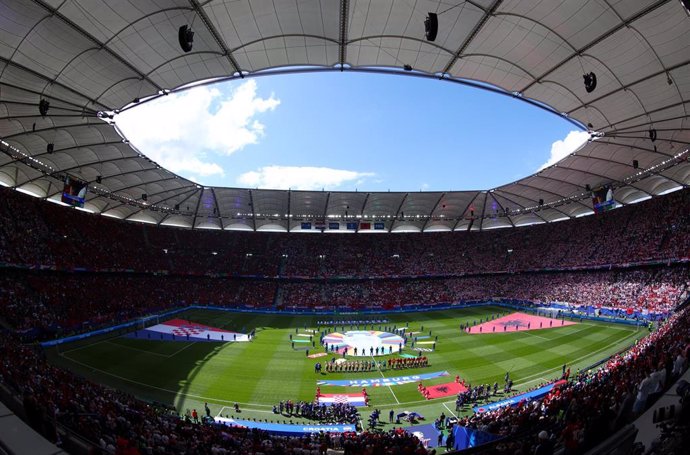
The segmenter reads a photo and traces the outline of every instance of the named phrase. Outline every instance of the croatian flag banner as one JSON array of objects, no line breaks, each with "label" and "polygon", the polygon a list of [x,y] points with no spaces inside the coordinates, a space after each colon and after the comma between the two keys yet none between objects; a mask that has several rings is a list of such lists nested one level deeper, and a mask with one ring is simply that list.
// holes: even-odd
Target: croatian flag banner
[{"label": "croatian flag banner", "polygon": [[353,406],[360,407],[366,406],[366,401],[364,395],[360,393],[356,394],[322,394],[318,396],[318,402],[321,404],[349,404]]},{"label": "croatian flag banner", "polygon": [[182,319],[172,319],[159,324],[129,333],[126,337],[131,338],[172,341],[213,341],[217,342],[242,341],[249,341],[249,335],[230,331]]}]

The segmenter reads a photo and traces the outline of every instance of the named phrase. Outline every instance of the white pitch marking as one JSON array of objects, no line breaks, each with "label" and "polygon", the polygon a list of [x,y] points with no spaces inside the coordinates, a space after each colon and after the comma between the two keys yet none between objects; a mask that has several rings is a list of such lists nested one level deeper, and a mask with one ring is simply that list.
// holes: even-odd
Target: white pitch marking
[{"label": "white pitch marking", "polygon": [[[170,393],[176,395],[197,398],[208,402],[223,403],[236,403],[244,405],[266,407],[272,408],[272,405],[264,405],[252,403],[247,403],[230,400],[224,400],[212,397],[208,397],[167,389],[144,383],[128,378],[100,369],[84,363],[63,354],[59,355],[70,361],[88,369],[128,382],[143,386],[144,387]],[[272,411],[257,411],[258,412],[265,412],[272,413]]]},{"label": "white pitch marking", "polygon": [[453,413],[453,416],[457,418],[458,417],[457,414],[454,413],[446,404],[447,403],[443,403],[443,405],[452,415]]},{"label": "white pitch marking", "polygon": [[[400,403],[392,389],[391,385],[387,385],[394,398],[395,399],[397,404],[401,404]],[[377,368],[383,379],[384,377],[385,379],[385,374],[384,376],[380,369]],[[372,360],[376,361],[373,356],[371,356]]]},{"label": "white pitch marking", "polygon": [[[162,354],[130,346],[128,346],[113,342],[109,339],[108,340],[104,340],[105,343],[115,346],[144,353],[162,357],[167,358],[171,357],[169,356],[171,355]],[[66,352],[70,352],[72,351],[68,351]]]}]

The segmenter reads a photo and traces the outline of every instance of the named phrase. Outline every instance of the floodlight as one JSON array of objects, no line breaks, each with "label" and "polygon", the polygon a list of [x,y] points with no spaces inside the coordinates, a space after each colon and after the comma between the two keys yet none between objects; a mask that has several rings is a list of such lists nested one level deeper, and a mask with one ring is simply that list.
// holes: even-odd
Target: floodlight
[{"label": "floodlight", "polygon": [[425,30],[425,36],[427,41],[435,41],[437,35],[438,29],[438,17],[436,13],[429,12],[424,22]]},{"label": "floodlight", "polygon": [[189,52],[192,50],[194,33],[192,29],[188,25],[184,25],[179,28],[178,37],[179,42],[181,49],[185,52]]},{"label": "floodlight", "polygon": [[46,99],[42,98],[39,102],[39,106],[38,104],[40,114],[42,117],[46,116],[50,106],[50,104]]},{"label": "floodlight", "polygon": [[584,83],[587,93],[589,93],[593,92],[596,88],[597,84],[597,80],[596,76],[594,72],[590,72],[590,73],[583,75]]}]

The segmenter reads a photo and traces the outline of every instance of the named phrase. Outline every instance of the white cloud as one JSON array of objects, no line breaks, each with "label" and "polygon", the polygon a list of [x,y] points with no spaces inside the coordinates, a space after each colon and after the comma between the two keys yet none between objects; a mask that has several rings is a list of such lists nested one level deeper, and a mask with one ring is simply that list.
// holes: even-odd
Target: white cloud
[{"label": "white cloud", "polygon": [[559,161],[576,150],[590,138],[589,133],[584,131],[570,131],[565,139],[556,141],[552,144],[551,149],[550,156],[547,162],[540,166],[539,171],[558,162]]},{"label": "white cloud", "polygon": [[242,149],[249,144],[256,144],[265,131],[265,126],[255,117],[259,114],[274,110],[281,102],[272,95],[267,98],[256,97],[257,84],[253,78],[236,87],[227,97],[217,88],[199,87],[177,94],[170,95],[123,112],[116,117],[117,124],[123,133],[141,152],[171,171],[188,175],[192,174],[204,177],[212,175],[224,175],[224,170],[214,159],[214,155],[229,155]]},{"label": "white cloud", "polygon": [[346,182],[353,181],[360,181],[364,178],[376,175],[370,172],[360,172],[323,167],[297,166],[282,166],[274,165],[262,167],[255,171],[246,172],[238,177],[237,183],[242,186],[275,189],[318,190],[325,188],[335,188]]}]

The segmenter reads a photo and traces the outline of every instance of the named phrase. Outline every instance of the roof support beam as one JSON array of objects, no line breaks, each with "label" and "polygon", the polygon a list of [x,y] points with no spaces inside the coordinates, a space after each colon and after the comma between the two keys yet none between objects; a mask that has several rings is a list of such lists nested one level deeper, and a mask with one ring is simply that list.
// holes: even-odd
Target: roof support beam
[{"label": "roof support beam", "polygon": [[[247,193],[249,193],[250,205],[252,213],[253,231],[255,231],[255,233],[257,229],[256,222],[256,212],[253,197],[253,192],[250,188]],[[198,206],[197,204],[197,208],[198,210]],[[196,215],[195,218],[196,220]]]},{"label": "roof support beam", "polygon": [[[646,136],[643,138],[648,138],[647,134],[649,131],[649,129],[639,130],[631,130],[628,128],[636,128],[634,127],[628,127],[618,130],[613,130],[604,134],[607,136],[618,137],[627,137],[619,134],[619,133],[632,134],[641,133]],[[671,132],[673,133],[681,131],[690,131],[690,128],[678,127],[680,128],[653,128],[658,132]],[[675,119],[684,119],[687,118],[683,116]],[[663,121],[656,123],[661,123],[665,121]],[[637,136],[630,136],[633,137],[639,137]]]},{"label": "roof support beam", "polygon": [[[84,117],[86,114],[83,108],[78,106],[70,107],[56,106],[51,107],[51,111],[64,111],[74,113],[71,115],[61,114],[51,114],[47,117]],[[5,100],[1,100],[2,104],[9,105],[35,107],[36,111],[34,115],[13,116],[3,117],[1,119],[25,118],[38,117],[45,117],[38,112],[38,103]],[[88,114],[93,117],[98,113],[92,112]],[[46,98],[51,98],[48,96],[42,96]]]},{"label": "roof support beam", "polygon": [[[531,212],[532,214],[541,219],[546,223],[548,223],[548,221],[538,213],[539,209]],[[519,207],[522,206],[510,198],[503,195],[501,197]],[[547,207],[554,210],[560,213],[569,218],[573,218],[564,212],[553,207]],[[508,217],[511,224],[515,225],[510,214],[509,213]],[[506,192],[508,194],[512,194],[514,193]],[[492,197],[496,198],[492,193]]]},{"label": "roof support beam", "polygon": [[560,199],[564,199],[568,197],[568,196],[541,188],[536,186],[524,183],[522,181],[518,181],[513,183],[513,185],[517,185],[522,186],[540,191],[556,196]]},{"label": "roof support beam", "polygon": [[76,128],[82,128],[95,127],[97,128],[101,126],[106,125],[105,123],[81,123],[77,124],[68,125],[60,126],[55,126],[17,133],[1,138],[6,141],[13,138],[45,132],[56,130],[66,130]]},{"label": "roof support beam", "polygon": [[224,225],[222,219],[218,202],[216,195],[215,190],[212,186],[211,191],[214,201],[215,208],[218,220],[219,220],[221,227],[221,229],[224,229]]},{"label": "roof support beam", "polygon": [[[633,167],[632,162],[622,162],[606,158],[604,158],[596,156],[589,155],[585,156],[583,154],[583,157],[587,159],[591,159],[605,162],[615,164],[626,166]],[[577,156],[581,156],[579,155],[574,155]],[[566,168],[567,170],[567,167],[563,167]]]},{"label": "roof support beam", "polygon": [[434,212],[440,203],[443,199],[447,193],[443,192],[437,201],[432,208],[423,225],[421,230],[423,233],[432,216]]},{"label": "roof support beam", "polygon": [[[188,190],[181,193],[177,193],[171,196],[162,199],[155,204],[157,205],[184,194],[190,193],[188,197],[192,195],[194,191],[198,191],[198,189],[196,188],[192,188]],[[128,218],[129,218],[143,211],[144,210],[148,210],[148,208],[140,208],[140,209],[134,212],[127,217]],[[161,222],[169,216],[169,214],[168,213],[158,224],[160,225]]]},{"label": "roof support beam", "polygon": [[242,73],[239,65],[228,48],[226,46],[218,31],[210,20],[202,6],[200,4],[198,0],[189,0],[195,11],[198,15],[221,50],[234,70],[239,72],[242,77]]},{"label": "roof support beam", "polygon": [[[87,97],[83,94],[69,87],[51,79],[44,75],[20,64],[2,57],[0,57],[0,62],[4,63],[8,66],[12,66],[28,73],[46,82],[46,85],[56,85],[63,89],[76,95],[81,99],[85,99],[94,105],[98,105],[109,110],[108,106],[102,104],[96,100]],[[3,81],[2,85],[10,86],[14,88],[18,88],[24,91],[37,94],[38,96],[57,100],[66,104],[74,105],[74,104],[65,100],[50,95],[20,87],[7,84]],[[90,111],[95,115],[96,111]],[[84,112],[88,112],[84,107]]]},{"label": "roof support beam", "polygon": [[349,5],[349,0],[340,0],[340,6],[339,35],[339,62],[341,66],[341,70],[342,72],[342,67],[346,62],[347,55],[348,33]]},{"label": "roof support beam", "polygon": [[650,172],[651,174],[668,180],[673,182],[678,185],[684,188],[688,187],[688,184],[679,181],[660,172],[659,172],[653,171],[655,172]]},{"label": "roof support beam", "polygon": [[538,83],[547,76],[560,68],[569,61],[581,55],[588,50],[601,42],[618,31],[628,26],[632,23],[648,14],[664,4],[669,2],[671,0],[660,0],[655,3],[642,10],[625,21],[621,22],[612,28],[588,43],[579,49],[576,50],[564,59],[552,67],[548,69],[522,89],[518,91],[523,93],[534,85]]},{"label": "roof support beam", "polygon": [[[150,181],[143,182],[139,182],[135,184],[116,189],[112,191],[113,193],[128,190],[132,188],[154,184],[161,182],[170,180],[177,179],[176,174],[171,176],[165,177],[158,179]],[[185,185],[184,187],[190,186],[192,185]],[[163,170],[167,173],[168,171]]]},{"label": "roof support beam", "polygon": [[[661,119],[655,121],[656,124],[663,124],[671,122],[676,122],[680,121],[680,124],[684,124],[688,117],[684,115],[679,115],[677,116],[669,117]],[[627,126],[620,129],[614,129],[608,130],[614,133],[627,130],[633,128],[646,128],[645,132],[649,130],[651,126],[649,122],[645,122],[643,123],[639,123],[632,125]],[[658,131],[672,131],[672,129],[666,129],[664,130],[657,128]],[[687,129],[679,129],[679,131],[683,131]],[[606,134],[606,131],[603,132]]]},{"label": "roof support beam", "polygon": [[32,0],[45,9],[54,16],[58,18],[71,27],[80,34],[92,42],[101,49],[102,49],[124,66],[134,73],[138,75],[140,79],[145,80],[159,91],[163,89],[156,82],[150,79],[133,65],[103,43],[94,36],[79,26],[59,12],[58,10],[62,4],[55,9],[41,0]]},{"label": "roof support beam", "polygon": [[201,201],[202,200],[205,188],[202,186],[199,188],[200,192],[199,197],[198,197],[194,213],[192,225],[192,229],[196,229],[196,221],[198,217],[198,212]]},{"label": "roof support beam", "polygon": [[[151,168],[147,168],[128,171],[115,174],[107,176],[102,176],[102,180],[105,180],[113,178],[118,178],[124,176],[133,174],[146,172],[149,171],[156,170],[159,168],[153,167]],[[92,183],[94,182],[90,182],[88,183]]]},{"label": "roof support beam", "polygon": [[459,213],[455,223],[454,224],[452,228],[452,231],[456,231],[455,230],[462,219],[464,219],[464,215],[480,193],[481,192],[476,192],[472,198],[470,200],[463,211]]},{"label": "roof support beam", "polygon": [[[189,200],[192,196],[200,191],[200,188],[192,188],[197,190],[195,191],[190,193],[175,205],[180,205],[180,210],[178,211],[182,212],[182,208],[181,205]],[[183,193],[179,193],[176,195],[175,196],[186,193],[186,191]]]},{"label": "roof support beam", "polygon": [[[618,180],[609,176],[593,172],[588,170],[584,170],[573,167],[562,167],[568,170],[595,176],[603,179],[607,179],[616,184],[621,185],[627,185],[632,186],[636,188],[635,186],[622,180]],[[641,191],[646,192],[644,190],[637,188]]]},{"label": "roof support beam", "polygon": [[[586,104],[590,106],[604,99],[621,91],[627,90],[632,92],[631,87],[662,75],[667,74],[671,71],[681,68],[690,64],[690,60],[686,60],[667,69],[663,69],[639,79],[626,84],[620,83],[619,87],[608,92],[594,99],[587,102]],[[567,112],[568,115],[572,115],[575,112],[584,107],[584,104]],[[679,96],[679,100],[683,98]]]},{"label": "roof support beam", "polygon": [[495,12],[502,2],[502,0],[495,0],[488,10],[484,10],[480,7],[471,2],[470,4],[478,7],[484,11],[482,18],[478,21],[452,57],[445,66],[442,73],[449,73],[453,66],[469,46],[475,37],[483,27],[488,20]]},{"label": "roof support beam", "polygon": [[[616,184],[620,187],[621,186],[630,186],[637,189],[642,192],[651,196],[648,192],[638,187],[631,183],[629,183],[619,180],[617,180],[609,176],[607,176],[590,171],[583,170],[572,167],[563,167],[568,170],[595,176],[601,178],[606,179]],[[626,205],[624,202],[618,201],[622,205]]]},{"label": "roof support beam", "polygon": [[367,193],[363,202],[360,214],[363,219],[364,217],[364,216],[367,204],[369,200],[371,193]]},{"label": "roof support beam", "polygon": [[485,212],[486,206],[486,202],[488,198],[489,191],[486,191],[485,193],[485,197],[483,203],[482,213],[480,218],[480,222],[479,229],[481,232],[483,229],[483,225]]},{"label": "roof support beam", "polygon": [[[144,172],[156,169],[158,168],[150,168],[148,169],[139,169],[116,174],[106,177],[103,178],[103,180],[110,178],[123,176],[140,172]],[[23,183],[22,184],[22,185],[33,182],[35,180],[39,180],[46,177],[45,175],[33,178]],[[88,184],[93,184],[96,182],[92,181],[89,181]],[[51,174],[49,175],[52,177],[55,175]],[[59,171],[63,173],[67,171]]]},{"label": "roof support beam", "polygon": [[[73,150],[82,148],[86,148],[110,145],[122,144],[121,140],[118,141],[104,142],[85,144],[68,147],[60,149],[54,150],[52,154],[58,153],[62,153]],[[88,166],[91,164],[97,164],[113,160],[100,160],[98,161],[92,162],[58,170],[55,172],[65,172]],[[28,158],[29,157],[15,158],[13,160],[0,166],[0,168]],[[47,151],[29,156],[31,158],[35,159],[43,156],[50,155]],[[127,157],[130,158],[137,158],[137,156]]]},{"label": "roof support beam", "polygon": [[[606,141],[607,144],[615,145],[628,148],[635,149],[664,156],[670,159],[675,155],[658,151],[658,148],[654,148],[650,149],[630,144],[624,143],[620,143],[613,141]],[[679,143],[683,145],[687,145],[689,144],[680,141],[676,141],[665,139],[659,139],[659,141]],[[615,137],[626,139],[649,139],[642,137],[628,137],[620,135]]]},{"label": "roof support beam", "polygon": [[[522,186],[529,188],[556,196],[560,199],[566,199],[568,196],[557,193],[538,187],[517,181],[512,184]],[[585,205],[577,200],[573,201],[584,206]],[[609,177],[600,176],[603,178],[606,178],[613,181],[614,180]],[[534,201],[538,207],[538,201]],[[533,199],[528,199],[531,200]]]},{"label": "roof support beam", "polygon": [[[367,193],[365,197],[361,208],[360,215],[360,219],[361,221],[364,217],[364,212],[369,199],[371,193]],[[360,228],[360,223],[358,223],[357,226],[356,232],[359,232]]]},{"label": "roof support beam", "polygon": [[576,184],[566,180],[561,180],[546,176],[541,174],[542,173],[537,173],[530,177],[545,179],[546,179],[559,183],[563,183],[571,185],[577,188],[584,189],[586,188],[582,185]]},{"label": "roof support beam", "polygon": [[[176,188],[163,190],[159,192],[153,193],[148,196],[150,196],[154,197],[163,194],[174,191],[180,191],[184,189],[185,188],[190,188],[188,187],[184,187],[182,188]],[[123,205],[129,204],[131,201],[141,207],[141,204],[136,202],[136,200],[134,200],[125,202],[119,201],[121,202],[110,209],[115,209],[120,207]],[[111,195],[117,196],[114,192],[110,192]],[[186,194],[186,189],[185,191],[181,191]],[[176,193],[176,195],[180,194],[181,193]]]},{"label": "roof support beam", "polygon": [[[617,125],[631,121],[634,119],[646,116],[650,116],[653,114],[671,109],[682,106],[684,110],[686,104],[690,103],[690,100],[683,100],[678,102],[659,108],[642,113],[620,120],[605,127],[614,129],[616,125]],[[684,115],[680,116],[674,117],[670,119],[660,119],[655,123],[660,123],[671,120],[684,119],[688,117]],[[650,125],[655,122],[652,122],[651,120],[644,123],[635,125],[635,127],[642,125]]]},{"label": "roof support beam", "polygon": [[400,212],[401,209],[409,194],[410,193],[406,193],[399,204],[394,217],[389,227],[388,232],[390,233],[392,230],[394,225],[398,219]]},{"label": "roof support beam", "polygon": [[288,189],[287,204],[287,212],[286,216],[287,222],[287,232],[290,232],[291,226],[290,227],[291,219],[291,202],[292,194],[291,189]]},{"label": "roof support beam", "polygon": [[[515,193],[502,189],[498,190],[498,188],[496,191],[514,196],[534,202],[538,202],[519,194]],[[512,199],[501,194],[500,196],[505,199],[514,204],[522,209],[526,209],[523,205],[517,202]],[[553,206],[549,206],[546,208],[552,209],[560,213],[569,218],[572,218],[572,216]],[[538,210],[537,210],[530,212],[540,218],[546,222],[548,222],[547,220],[538,214]],[[519,215],[518,213],[514,215]],[[587,206],[584,207],[588,208]]]},{"label": "roof support beam", "polygon": [[512,227],[515,227],[515,225],[512,220],[508,213],[506,213],[505,209],[502,205],[496,198],[492,192],[491,195],[492,199],[496,202],[501,210],[501,212],[505,215]]}]

